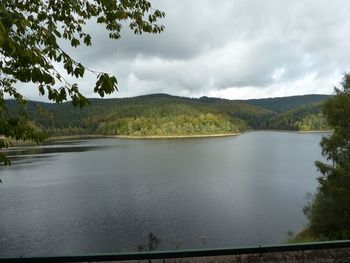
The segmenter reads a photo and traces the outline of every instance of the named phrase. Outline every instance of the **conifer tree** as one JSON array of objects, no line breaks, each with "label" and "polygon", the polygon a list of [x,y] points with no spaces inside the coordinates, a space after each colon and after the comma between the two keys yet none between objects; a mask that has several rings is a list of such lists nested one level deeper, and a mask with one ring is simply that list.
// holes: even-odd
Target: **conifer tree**
[{"label": "conifer tree", "polygon": [[316,161],[316,165],[322,176],[318,179],[319,183],[318,191],[313,201],[305,208],[305,212],[310,221],[310,230],[317,236],[329,239],[350,239],[350,74],[345,74],[343,80],[341,89],[335,88],[335,96],[330,99],[325,103],[324,110],[324,114],[330,126],[335,130],[330,136],[323,137],[321,141],[322,155],[326,158],[327,162]]}]

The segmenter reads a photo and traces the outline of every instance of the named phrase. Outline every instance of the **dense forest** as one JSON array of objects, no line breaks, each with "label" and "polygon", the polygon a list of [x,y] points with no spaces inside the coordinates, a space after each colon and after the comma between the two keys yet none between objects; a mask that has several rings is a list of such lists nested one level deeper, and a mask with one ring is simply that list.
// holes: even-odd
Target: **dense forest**
[{"label": "dense forest", "polygon": [[[311,95],[264,99],[246,100],[232,100],[204,97],[198,99],[174,96],[163,94],[154,94],[129,98],[113,99],[91,99],[89,105],[81,109],[75,108],[69,103],[55,104],[30,101],[27,107],[30,117],[35,124],[51,136],[59,136],[93,134],[112,135],[147,136],[156,135],[192,135],[223,134],[242,132],[249,129],[271,129],[304,131],[329,129],[322,113],[323,102],[330,96],[324,95]],[[9,108],[15,111],[17,106],[14,101],[8,101]]]}]

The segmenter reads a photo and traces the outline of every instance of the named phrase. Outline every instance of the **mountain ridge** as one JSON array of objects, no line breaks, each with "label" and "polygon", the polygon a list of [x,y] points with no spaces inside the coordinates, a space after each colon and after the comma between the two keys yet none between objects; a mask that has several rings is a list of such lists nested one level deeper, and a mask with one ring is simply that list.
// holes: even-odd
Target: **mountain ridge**
[{"label": "mountain ridge", "polygon": [[[31,102],[28,107],[29,115],[34,122],[52,136],[90,134],[141,136],[158,136],[237,133],[250,129],[272,129],[301,130],[324,129],[328,128],[322,114],[322,103],[331,95],[319,95],[315,94],[284,97],[243,100],[233,100],[207,97],[193,98],[177,96],[161,93],[126,98],[89,99],[91,104],[82,109],[74,109],[70,102],[59,104],[40,102]],[[46,114],[40,114],[37,109],[39,108]]]}]

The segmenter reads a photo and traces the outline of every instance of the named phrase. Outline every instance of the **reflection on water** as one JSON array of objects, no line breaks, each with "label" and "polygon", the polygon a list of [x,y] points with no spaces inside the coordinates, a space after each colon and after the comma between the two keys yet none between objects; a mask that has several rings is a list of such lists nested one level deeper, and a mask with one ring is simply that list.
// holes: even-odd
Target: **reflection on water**
[{"label": "reflection on water", "polygon": [[139,244],[137,247],[137,251],[139,252],[144,251],[156,251],[159,246],[161,242],[161,240],[158,236],[151,232],[148,235],[148,240],[147,245],[143,244]]},{"label": "reflection on water", "polygon": [[36,160],[40,160],[52,158],[57,154],[62,153],[67,153],[69,152],[74,153],[90,151],[110,147],[106,145],[80,145],[85,143],[89,143],[89,141],[83,140],[78,141],[63,141],[58,144],[53,142],[49,142],[44,145],[35,146],[15,147],[10,147],[4,151],[9,159],[13,162],[12,163],[17,165],[20,164],[30,163]]},{"label": "reflection on water", "polygon": [[313,192],[317,186],[316,179],[318,175],[313,161],[321,159],[319,143],[322,135],[272,132],[252,132],[239,136],[222,138],[174,140],[143,140],[111,139],[89,140],[31,147],[12,148],[9,152],[15,161],[13,166],[0,168],[0,177],[4,183],[0,187],[0,256],[68,255],[75,254],[110,253],[155,249],[164,250],[264,245],[283,242],[287,237],[287,231],[297,232],[307,222],[301,210],[305,204],[304,196],[308,192]]}]

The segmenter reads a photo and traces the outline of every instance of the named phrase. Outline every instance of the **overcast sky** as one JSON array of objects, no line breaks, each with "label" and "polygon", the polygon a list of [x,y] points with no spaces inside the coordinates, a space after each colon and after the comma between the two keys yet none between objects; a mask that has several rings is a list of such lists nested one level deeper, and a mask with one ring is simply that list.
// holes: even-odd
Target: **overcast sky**
[{"label": "overcast sky", "polygon": [[[176,95],[194,97],[206,96],[239,99],[284,96],[315,93],[331,94],[334,86],[339,84],[343,73],[349,71],[350,51],[350,0],[263,0],[200,0],[157,0],[152,2],[154,8],[158,8],[166,12],[166,18],[161,21],[167,29],[160,35],[149,35],[135,36],[125,28],[119,41],[109,40],[106,32],[100,27],[93,24],[88,24],[88,29],[93,36],[93,47],[83,47],[71,50],[72,56],[90,68],[115,74],[119,82],[119,91],[110,97],[125,97],[156,93],[165,93]],[[95,80],[93,75],[86,74],[85,79],[79,82],[86,97],[98,97],[93,91]],[[25,91],[26,95],[31,98],[40,99],[35,94]]]}]

